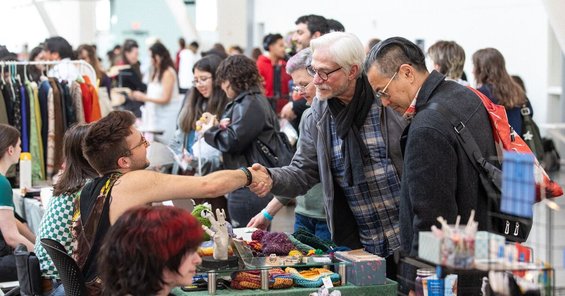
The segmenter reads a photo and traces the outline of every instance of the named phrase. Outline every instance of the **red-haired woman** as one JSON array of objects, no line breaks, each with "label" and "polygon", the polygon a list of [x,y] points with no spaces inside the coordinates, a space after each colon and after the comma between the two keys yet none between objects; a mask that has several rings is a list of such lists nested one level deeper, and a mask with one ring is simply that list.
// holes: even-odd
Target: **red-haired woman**
[{"label": "red-haired woman", "polygon": [[172,288],[191,284],[196,271],[196,266],[201,263],[201,259],[196,251],[203,239],[203,231],[199,222],[187,211],[179,208],[159,206],[153,207],[146,206],[131,209],[125,212],[116,222],[110,230],[101,249],[99,264],[100,276],[104,284],[103,295],[169,295]]}]

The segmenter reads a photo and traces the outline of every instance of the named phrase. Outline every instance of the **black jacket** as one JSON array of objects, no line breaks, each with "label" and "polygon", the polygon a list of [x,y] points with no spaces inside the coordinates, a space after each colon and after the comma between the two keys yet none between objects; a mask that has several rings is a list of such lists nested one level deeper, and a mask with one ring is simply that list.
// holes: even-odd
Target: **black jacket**
[{"label": "black jacket", "polygon": [[235,169],[243,166],[247,167],[253,165],[253,160],[249,158],[249,154],[255,141],[259,139],[264,143],[269,143],[275,146],[276,138],[276,133],[280,130],[277,117],[268,101],[259,89],[252,89],[241,93],[232,101],[227,105],[221,119],[230,118],[230,123],[225,130],[220,129],[217,125],[205,132],[204,137],[206,142],[223,153],[223,164],[226,169]]},{"label": "black jacket", "polygon": [[418,231],[429,231],[432,225],[440,226],[436,219],[440,215],[454,225],[457,215],[461,215],[461,225],[466,223],[472,209],[476,210],[475,220],[479,222],[479,229],[487,228],[488,206],[487,195],[481,184],[478,171],[474,168],[463,148],[459,143],[453,127],[445,117],[436,111],[424,108],[429,102],[436,102],[448,109],[464,123],[471,133],[483,155],[488,160],[496,159],[496,152],[492,131],[487,112],[481,101],[473,91],[452,81],[445,81],[443,76],[434,70],[422,85],[417,98],[416,108],[417,112],[410,125],[405,131],[401,141],[404,147],[404,170],[401,186],[400,219],[402,247],[410,256],[416,256],[418,251]]}]

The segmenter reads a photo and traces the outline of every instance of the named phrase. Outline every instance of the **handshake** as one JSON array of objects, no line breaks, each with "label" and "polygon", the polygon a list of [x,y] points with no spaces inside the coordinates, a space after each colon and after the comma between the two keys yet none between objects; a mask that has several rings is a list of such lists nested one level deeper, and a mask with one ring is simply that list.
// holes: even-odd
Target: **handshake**
[{"label": "handshake", "polygon": [[273,181],[269,173],[265,167],[258,163],[254,163],[251,168],[248,168],[252,175],[252,181],[248,188],[254,193],[261,197],[263,197],[269,193],[273,185]]}]

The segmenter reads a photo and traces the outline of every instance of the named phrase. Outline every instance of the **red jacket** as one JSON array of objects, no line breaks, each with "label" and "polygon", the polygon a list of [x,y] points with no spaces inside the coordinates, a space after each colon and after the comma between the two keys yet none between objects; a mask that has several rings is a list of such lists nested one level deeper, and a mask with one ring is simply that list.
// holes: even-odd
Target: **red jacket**
[{"label": "red jacket", "polygon": [[[271,61],[267,56],[261,55],[256,62],[258,70],[260,74],[264,80],[263,84],[265,91],[266,97],[270,99],[274,96],[274,67],[271,62]],[[286,61],[282,60],[278,63],[281,67],[281,78],[280,97],[288,100],[289,96],[289,82],[292,78],[286,72]]]}]

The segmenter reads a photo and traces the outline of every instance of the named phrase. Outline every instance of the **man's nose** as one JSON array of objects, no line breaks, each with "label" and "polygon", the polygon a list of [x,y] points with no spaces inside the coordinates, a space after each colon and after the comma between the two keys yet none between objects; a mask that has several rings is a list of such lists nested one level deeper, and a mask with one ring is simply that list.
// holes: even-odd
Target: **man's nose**
[{"label": "man's nose", "polygon": [[324,79],[323,81],[317,73],[313,76],[313,80],[312,81],[314,85],[319,85],[323,83],[324,81]]}]

